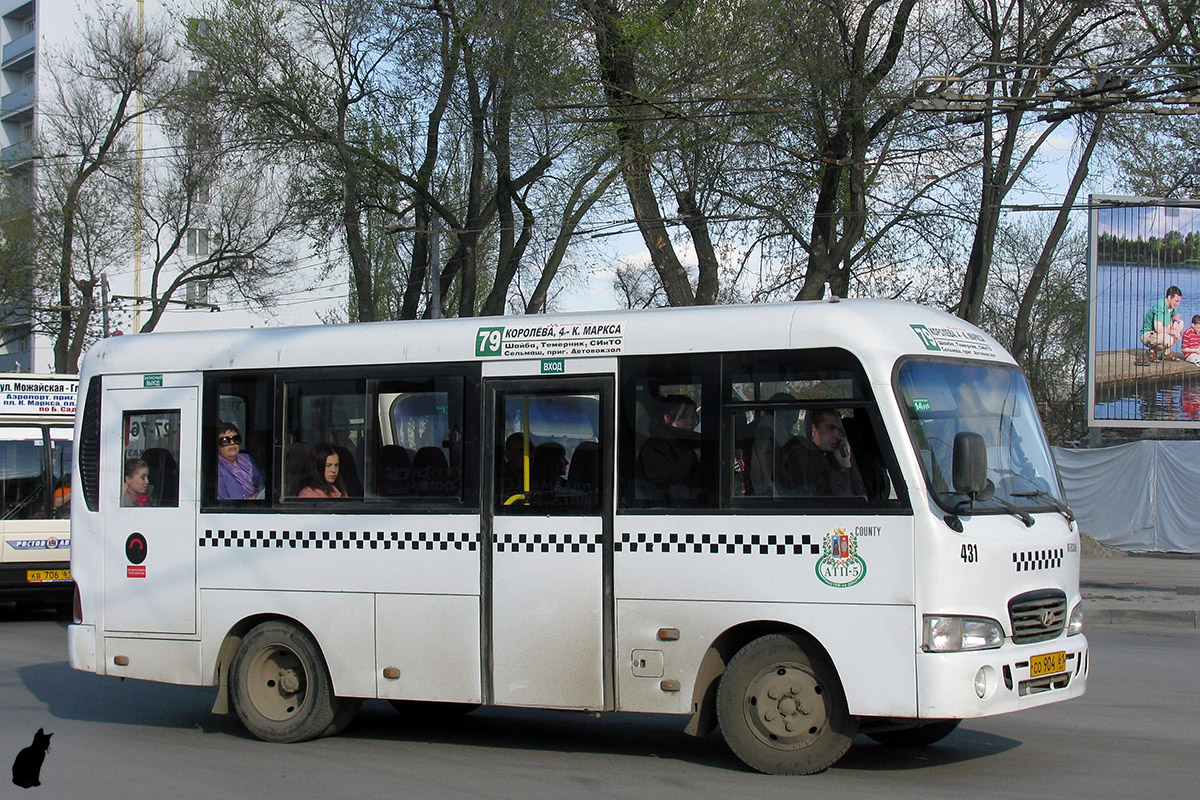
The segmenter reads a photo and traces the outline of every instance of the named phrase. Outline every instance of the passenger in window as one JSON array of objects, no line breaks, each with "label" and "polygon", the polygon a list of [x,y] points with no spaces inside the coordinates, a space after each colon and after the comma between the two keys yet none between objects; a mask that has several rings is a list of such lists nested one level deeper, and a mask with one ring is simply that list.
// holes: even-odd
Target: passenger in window
[{"label": "passenger in window", "polygon": [[353,453],[350,448],[339,444],[333,444],[339,458],[340,476],[344,492],[348,496],[361,498],[363,494],[363,485],[358,473]]},{"label": "passenger in window", "polygon": [[340,459],[336,447],[330,443],[322,443],[313,447],[309,455],[308,468],[303,485],[298,494],[298,498],[342,498],[348,496],[340,476]]},{"label": "passenger in window", "polygon": [[62,519],[69,518],[70,514],[71,484],[71,474],[67,473],[61,477],[53,493],[53,516],[57,519]]},{"label": "passenger in window", "polygon": [[698,422],[697,404],[686,395],[670,395],[664,399],[658,420],[651,428],[649,436],[638,454],[635,466],[635,495],[641,499],[650,499],[685,505],[694,503],[700,492],[700,437],[694,430]]},{"label": "passenger in window", "polygon": [[124,478],[124,489],[121,500],[121,507],[146,507],[150,506],[148,491],[150,486],[149,479],[149,465],[142,458],[132,458],[125,461]]},{"label": "passenger in window", "polygon": [[[776,477],[780,472],[781,458],[789,443],[794,439],[793,430],[799,418],[800,410],[795,408],[782,408],[764,412],[754,427],[749,469],[752,494],[756,496],[772,496],[775,492]],[[778,392],[769,399],[771,403],[793,402],[796,398],[785,392]]]},{"label": "passenger in window", "polygon": [[505,441],[504,450],[505,460],[504,469],[501,480],[501,491],[504,499],[525,491],[524,484],[524,456],[525,450],[524,435],[521,431],[509,435]]},{"label": "passenger in window", "polygon": [[537,446],[532,456],[531,475],[531,488],[535,491],[549,493],[564,489],[567,485],[565,476],[568,466],[568,461],[565,447],[559,442],[548,442]]},{"label": "passenger in window", "polygon": [[856,464],[838,412],[832,409],[811,409],[806,413],[805,428],[808,438],[798,438],[788,445],[783,456],[779,484],[783,494],[809,496],[864,496],[867,492]]},{"label": "passenger in window", "polygon": [[265,496],[265,481],[262,472],[251,457],[241,451],[242,439],[236,425],[223,421],[218,428],[217,447],[218,451],[217,468],[217,496],[219,500],[239,500],[260,499]]}]

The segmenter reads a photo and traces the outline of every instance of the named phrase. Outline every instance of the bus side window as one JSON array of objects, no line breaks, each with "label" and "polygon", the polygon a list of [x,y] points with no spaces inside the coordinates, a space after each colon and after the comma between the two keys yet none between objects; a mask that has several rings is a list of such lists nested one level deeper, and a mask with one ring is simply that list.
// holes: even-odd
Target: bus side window
[{"label": "bus side window", "polygon": [[331,445],[338,458],[340,472],[336,486],[339,492],[352,499],[362,498],[364,494],[363,473],[370,468],[364,464],[375,436],[370,386],[373,382],[363,377],[349,377],[340,379],[300,379],[287,382],[284,386],[284,497],[296,498],[304,488],[323,488],[309,485],[321,478],[320,474],[313,474],[311,454],[319,445]]},{"label": "bus side window", "polygon": [[46,479],[43,461],[43,433],[40,427],[22,428],[0,428],[0,519],[10,520],[37,519],[45,518]]},{"label": "bus side window", "polygon": [[[600,396],[596,394],[570,394],[549,391],[538,394],[506,394],[500,409],[495,487],[497,511],[502,514],[525,514],[568,515],[597,513],[600,503]],[[528,486],[525,483],[527,456],[528,460]]]},{"label": "bus side window", "polygon": [[370,453],[368,497],[416,501],[422,498],[449,501],[463,499],[464,477],[464,379],[460,376],[385,380],[379,384],[377,405],[380,419],[380,439],[376,452]]},{"label": "bus side window", "polygon": [[619,503],[624,508],[679,509],[707,509],[717,506],[719,408],[717,387],[720,359],[715,353],[626,358],[621,363],[620,420],[618,449]]},{"label": "bus side window", "polygon": [[123,463],[125,473],[118,482],[120,489],[120,505],[134,507],[163,506],[173,507],[179,504],[180,411],[176,410],[130,411],[124,414]]},{"label": "bus side window", "polygon": [[722,416],[729,428],[728,470],[731,501],[774,507],[838,507],[865,502],[900,500],[894,478],[888,466],[893,461],[890,447],[880,436],[883,429],[861,365],[851,352],[831,348],[805,351],[748,352],[727,356],[725,397],[727,412]]},{"label": "bus side window", "polygon": [[[273,478],[275,467],[272,449],[274,438],[274,391],[272,375],[211,374],[206,377],[201,455],[203,496],[206,505],[218,503],[244,507],[246,503],[266,504],[275,484]],[[235,500],[221,499],[221,495],[243,497],[250,492],[233,491],[227,477],[223,493],[220,478],[222,472],[217,461],[222,456],[244,460],[247,456],[261,475],[262,488],[255,497]],[[219,445],[219,435],[226,432],[219,427],[231,425],[241,441],[233,451]]]},{"label": "bus side window", "polygon": [[54,488],[52,498],[52,516],[56,519],[69,519],[72,485],[73,443],[73,431],[69,428],[50,428],[51,450],[51,472]]}]

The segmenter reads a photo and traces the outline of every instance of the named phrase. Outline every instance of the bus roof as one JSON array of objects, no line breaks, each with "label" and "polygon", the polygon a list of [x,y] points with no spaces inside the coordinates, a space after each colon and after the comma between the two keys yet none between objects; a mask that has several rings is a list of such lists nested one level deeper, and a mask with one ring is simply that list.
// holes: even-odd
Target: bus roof
[{"label": "bus roof", "polygon": [[169,373],[185,371],[247,370],[313,366],[584,358],[623,355],[839,347],[855,353],[875,380],[887,380],[895,360],[905,355],[983,359],[1012,364],[1012,358],[995,339],[959,318],[921,305],[891,300],[856,299],[728,306],[701,306],[644,310],[606,311],[524,316],[481,317],[217,331],[129,335],[102,340],[87,353],[82,371],[86,377],[96,373]]}]

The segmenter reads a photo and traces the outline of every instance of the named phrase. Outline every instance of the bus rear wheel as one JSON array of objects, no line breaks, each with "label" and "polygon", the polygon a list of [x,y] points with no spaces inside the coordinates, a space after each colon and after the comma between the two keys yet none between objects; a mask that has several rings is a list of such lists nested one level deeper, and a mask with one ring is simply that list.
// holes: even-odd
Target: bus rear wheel
[{"label": "bus rear wheel", "polygon": [[849,715],[843,692],[833,667],[824,656],[812,649],[806,649],[795,636],[776,634],[754,640],[741,649],[729,663],[719,685],[717,700],[718,718],[723,736],[734,754],[753,769],[770,774],[810,774],[823,771],[838,760],[849,748],[857,730],[857,719]]},{"label": "bus rear wheel", "polygon": [[243,639],[232,660],[229,673],[231,695],[235,709],[244,726],[255,736],[265,741],[283,743],[300,742],[335,733],[347,724],[357,707],[357,702],[335,697],[329,673],[319,647],[306,631],[283,621],[269,621],[256,626]]}]

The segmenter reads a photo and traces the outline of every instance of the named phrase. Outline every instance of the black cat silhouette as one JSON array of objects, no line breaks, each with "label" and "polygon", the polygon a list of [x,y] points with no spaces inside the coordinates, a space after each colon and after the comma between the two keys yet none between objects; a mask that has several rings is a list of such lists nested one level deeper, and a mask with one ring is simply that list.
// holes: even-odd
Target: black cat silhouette
[{"label": "black cat silhouette", "polygon": [[50,739],[53,734],[46,734],[40,727],[34,736],[33,743],[19,752],[13,764],[12,771],[13,776],[12,780],[15,785],[25,788],[40,786],[40,772],[46,753],[50,748]]}]

